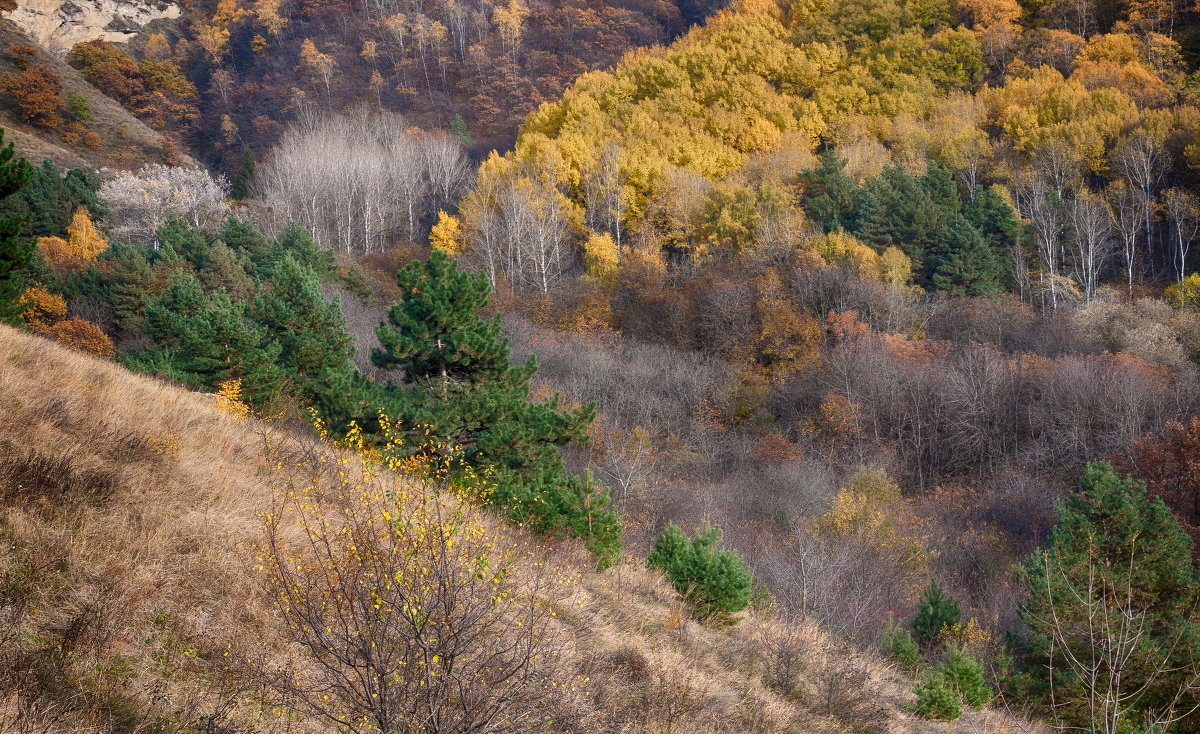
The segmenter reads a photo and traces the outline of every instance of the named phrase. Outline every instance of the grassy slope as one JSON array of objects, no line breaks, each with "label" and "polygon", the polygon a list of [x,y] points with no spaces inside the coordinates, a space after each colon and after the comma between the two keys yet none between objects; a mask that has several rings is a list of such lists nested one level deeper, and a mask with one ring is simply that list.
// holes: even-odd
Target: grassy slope
[{"label": "grassy slope", "polygon": [[[81,143],[69,145],[62,140],[63,128],[48,130],[23,123],[19,111],[6,95],[0,95],[0,126],[6,129],[6,140],[15,143],[16,152],[36,163],[48,158],[65,167],[136,169],[147,163],[162,162],[164,150],[159,141],[159,134],[134,117],[117,103],[86,82],[80,73],[57,56],[42,50],[33,63],[46,65],[62,78],[64,89],[76,92],[87,98],[95,120],[87,125],[87,129],[97,132],[102,140],[99,149],[91,149]],[[0,19],[0,72],[20,72],[5,51],[14,43],[33,46],[38,45],[8,20]]]},{"label": "grassy slope", "polygon": [[[271,506],[273,480],[260,455],[264,437],[298,452],[311,442],[215,411],[209,398],[169,386],[0,325],[0,651],[0,731],[317,731],[305,721],[285,722],[248,687],[216,694],[212,662],[273,636],[251,550],[260,527],[257,513]],[[912,684],[871,656],[834,643],[808,624],[790,626],[756,613],[729,630],[711,630],[683,617],[678,599],[661,579],[633,562],[601,574],[590,572],[573,543],[548,544],[545,557],[577,568],[581,583],[558,617],[576,646],[568,663],[592,681],[570,707],[575,731],[654,732],[1010,731],[999,712],[976,713],[950,727],[920,721],[903,712]],[[765,684],[766,667],[784,648],[797,653],[795,685],[786,693]],[[497,522],[496,533],[514,532]]]}]

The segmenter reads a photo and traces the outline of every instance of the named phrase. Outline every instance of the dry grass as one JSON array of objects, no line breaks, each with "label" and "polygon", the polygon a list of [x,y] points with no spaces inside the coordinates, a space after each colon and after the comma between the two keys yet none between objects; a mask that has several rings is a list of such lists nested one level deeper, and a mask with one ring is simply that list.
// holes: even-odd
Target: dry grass
[{"label": "dry grass", "polygon": [[[36,337],[0,326],[0,712],[0,732],[224,732],[319,731],[320,725],[284,714],[264,691],[221,672],[229,662],[276,640],[262,575],[254,570],[253,547],[262,530],[258,513],[272,506],[279,477],[262,459],[263,439],[298,456],[317,449],[309,439],[219,413],[209,399],[128,372]],[[565,674],[587,676],[585,691],[556,704],[557,732],[1017,732],[998,711],[975,714],[947,728],[918,720],[902,710],[911,699],[911,682],[867,654],[838,645],[809,623],[788,624],[767,614],[753,614],[731,629],[710,629],[688,618],[676,595],[662,579],[632,561],[600,575],[588,570],[588,560],[572,542],[543,544],[539,553],[579,578],[570,597],[561,601],[556,619],[570,645]],[[492,532],[511,536],[515,531],[496,522]]]}]

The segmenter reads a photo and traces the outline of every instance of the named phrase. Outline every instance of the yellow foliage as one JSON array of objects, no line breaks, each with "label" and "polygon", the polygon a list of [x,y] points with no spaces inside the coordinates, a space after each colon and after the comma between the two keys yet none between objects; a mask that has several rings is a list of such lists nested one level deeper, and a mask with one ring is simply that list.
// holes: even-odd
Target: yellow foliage
[{"label": "yellow foliage", "polygon": [[899,248],[895,246],[889,246],[877,258],[879,278],[884,282],[895,287],[907,286],[910,282],[912,277],[912,266],[910,258]]},{"label": "yellow foliage", "polygon": [[431,229],[429,239],[431,247],[442,251],[451,256],[456,257],[461,254],[465,246],[464,236],[458,218],[448,214],[444,211],[438,211],[438,222]]},{"label": "yellow foliage", "polygon": [[835,392],[830,392],[823,398],[818,410],[821,429],[835,438],[843,438],[852,436],[859,431],[862,408],[842,394]]},{"label": "yellow foliage", "polygon": [[94,260],[108,247],[108,240],[101,236],[91,219],[88,210],[83,207],[78,207],[74,212],[71,223],[67,228],[69,250],[70,254],[90,260]]},{"label": "yellow foliage", "polygon": [[761,328],[758,350],[758,358],[771,377],[777,379],[791,375],[818,360],[824,335],[822,323],[786,298],[780,278],[774,269],[768,269],[759,282],[758,315]]},{"label": "yellow foliage", "polygon": [[1184,278],[1181,282],[1170,285],[1164,290],[1164,297],[1177,308],[1200,309],[1200,273],[1192,273]]},{"label": "yellow foliage", "polygon": [[[853,267],[859,275],[865,279],[873,279],[880,278],[883,272],[879,262],[879,257],[872,248],[851,235],[842,231],[835,231],[814,238],[810,246],[812,250],[821,256],[828,265]],[[890,257],[895,262],[895,255]]]},{"label": "yellow foliage", "polygon": [[604,288],[612,288],[616,283],[619,257],[617,247],[612,237],[607,233],[597,233],[593,232],[584,244],[585,256],[585,262],[588,276]]},{"label": "yellow foliage", "polygon": [[822,525],[839,534],[862,532],[890,532],[902,500],[899,486],[882,469],[862,470],[851,476],[846,485],[837,492],[833,505],[822,517]]},{"label": "yellow foliage", "polygon": [[220,383],[215,402],[218,410],[238,418],[243,418],[249,415],[251,409],[243,400],[241,378],[231,378]]}]

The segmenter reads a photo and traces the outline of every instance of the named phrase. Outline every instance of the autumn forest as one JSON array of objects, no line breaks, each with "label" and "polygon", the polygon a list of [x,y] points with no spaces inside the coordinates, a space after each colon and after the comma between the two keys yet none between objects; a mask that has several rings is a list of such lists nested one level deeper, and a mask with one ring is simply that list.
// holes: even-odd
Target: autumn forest
[{"label": "autumn forest", "polygon": [[0,543],[0,729],[24,732],[1070,732],[1153,734],[1200,732],[1200,20],[1190,0],[194,0],[116,43],[104,36],[55,49],[20,34],[17,1],[0,35],[0,95],[8,141],[0,156],[0,400]]}]

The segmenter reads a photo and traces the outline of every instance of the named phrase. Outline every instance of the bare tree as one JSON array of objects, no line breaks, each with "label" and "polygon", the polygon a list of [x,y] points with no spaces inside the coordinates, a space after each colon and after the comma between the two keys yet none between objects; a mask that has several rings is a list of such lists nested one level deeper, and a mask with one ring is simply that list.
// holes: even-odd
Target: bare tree
[{"label": "bare tree", "polygon": [[1019,213],[1032,224],[1042,268],[1041,278],[1043,285],[1043,293],[1049,293],[1050,307],[1055,309],[1059,306],[1060,272],[1062,265],[1062,236],[1066,223],[1067,210],[1059,190],[1053,180],[1032,171],[1028,171],[1015,182],[1014,190]]},{"label": "bare tree", "polygon": [[1200,233],[1200,197],[1184,189],[1172,188],[1163,193],[1162,206],[1174,233],[1174,261],[1177,277],[1180,282],[1184,279],[1188,255],[1191,245]]},{"label": "bare tree", "polygon": [[319,485],[288,489],[279,507],[265,518],[264,534],[259,553],[277,612],[299,653],[284,661],[265,661],[253,671],[259,680],[282,694],[289,707],[353,732],[520,732],[538,729],[546,723],[545,699],[560,647],[549,623],[552,615],[549,570],[533,559],[502,547],[494,540],[474,510],[452,502],[439,493],[367,475],[330,491]]},{"label": "bare tree", "polygon": [[1090,302],[1094,294],[1106,264],[1115,251],[1115,241],[1113,237],[1113,214],[1104,198],[1083,188],[1071,202],[1071,221],[1072,233],[1071,242],[1073,249],[1076,279],[1083,288],[1085,299]]},{"label": "bare tree", "polygon": [[[1049,630],[1050,642],[1049,656],[1051,708],[1059,731],[1078,729],[1059,721],[1060,708],[1084,703],[1094,732],[1113,734],[1126,731],[1130,720],[1145,720],[1146,731],[1166,732],[1175,723],[1195,712],[1200,705],[1192,702],[1200,688],[1200,664],[1194,659],[1181,665],[1178,661],[1180,652],[1188,643],[1186,626],[1181,625],[1177,634],[1166,640],[1155,639],[1151,627],[1152,610],[1133,585],[1134,573],[1126,573],[1123,583],[1104,567],[1104,559],[1088,553],[1086,574],[1074,579],[1059,557],[1044,554],[1045,571],[1057,579],[1042,586],[1046,616],[1037,620]],[[1056,667],[1069,674],[1082,688],[1086,701],[1058,700],[1055,689]],[[1172,693],[1161,699],[1151,693],[1170,677],[1179,680]],[[1136,544],[1129,548],[1128,565],[1133,569],[1139,549]],[[1064,603],[1074,610],[1069,619],[1058,613]],[[1068,598],[1056,598],[1055,589],[1062,589]]]},{"label": "bare tree", "polygon": [[400,237],[414,242],[422,236],[421,226],[439,208],[455,201],[470,182],[470,168],[460,142],[450,136],[409,129],[401,117],[358,110],[350,115],[306,114],[283,135],[260,176],[261,197],[270,209],[275,227],[294,220],[309,228],[320,246],[353,254],[383,251]]},{"label": "bare tree", "polygon": [[1149,131],[1139,128],[1115,153],[1114,168],[1138,196],[1137,200],[1142,224],[1142,236],[1147,249],[1148,261],[1153,268],[1153,219],[1155,195],[1165,173],[1166,153],[1161,142]]},{"label": "bare tree", "polygon": [[108,219],[113,237],[120,241],[157,247],[156,231],[173,215],[181,217],[194,226],[214,226],[229,214],[229,206],[225,201],[226,183],[223,177],[214,177],[200,168],[171,167],[155,164],[144,168],[136,174],[122,173],[101,185],[99,196],[109,209]]},{"label": "bare tree", "polygon": [[469,245],[466,257],[474,261],[488,273],[493,282],[503,276],[518,292],[533,288],[547,294],[559,283],[577,256],[573,242],[565,197],[554,184],[535,176],[526,176],[514,170],[503,175],[488,177],[483,186],[473,191],[463,205],[469,227]]},{"label": "bare tree", "polygon": [[1132,293],[1135,264],[1137,260],[1137,245],[1142,228],[1141,215],[1141,204],[1137,193],[1125,180],[1116,180],[1109,183],[1105,190],[1106,198],[1114,215],[1114,220],[1120,240],[1129,292]]}]

